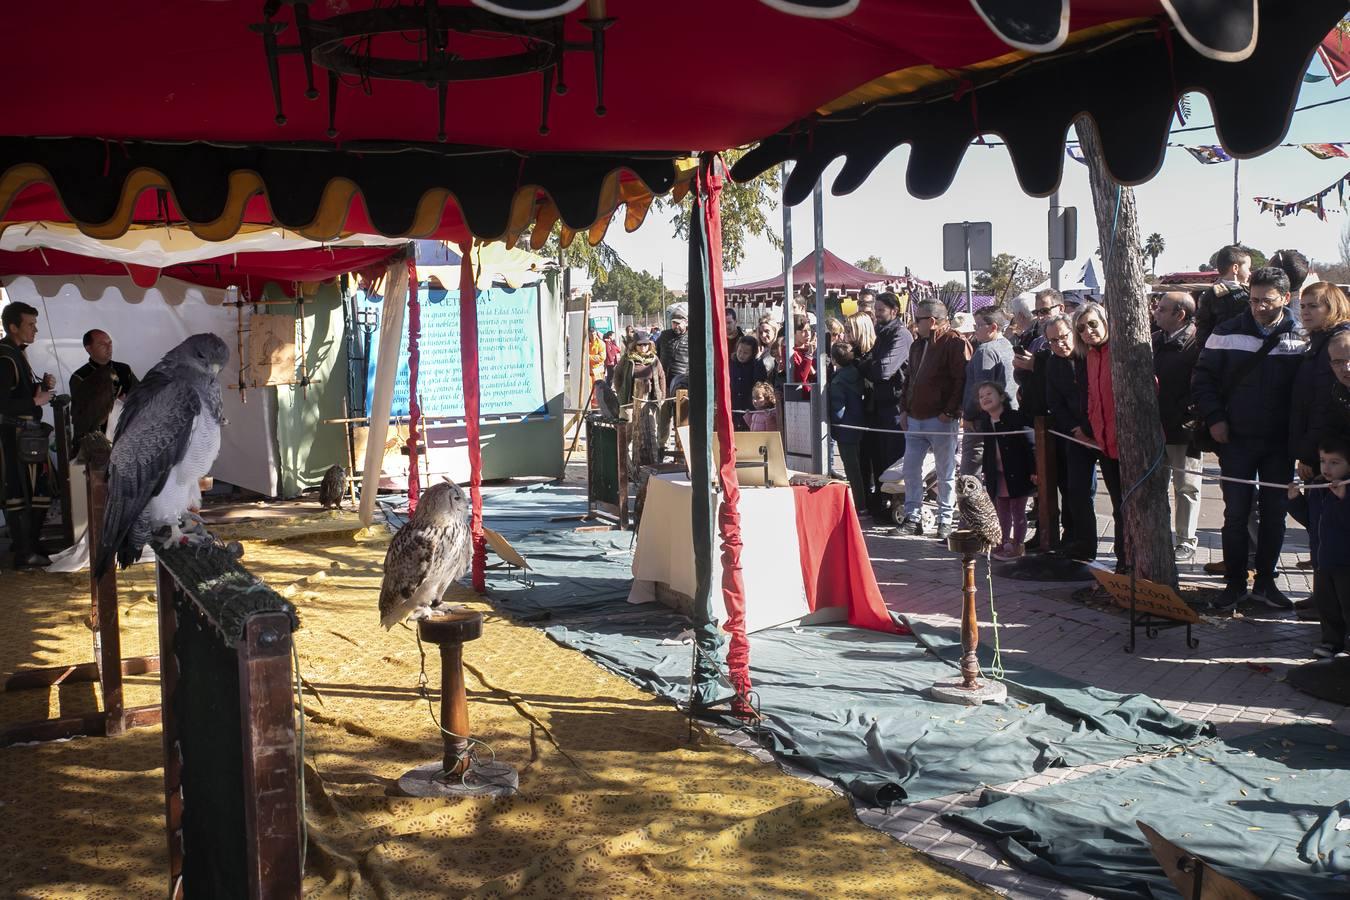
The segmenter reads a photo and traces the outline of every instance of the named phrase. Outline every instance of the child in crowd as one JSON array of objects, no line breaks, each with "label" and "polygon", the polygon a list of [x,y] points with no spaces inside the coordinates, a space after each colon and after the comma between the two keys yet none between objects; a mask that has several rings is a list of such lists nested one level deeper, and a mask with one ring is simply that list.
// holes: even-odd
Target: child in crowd
[{"label": "child in crowd", "polygon": [[1346,488],[1350,483],[1350,441],[1337,436],[1322,439],[1318,447],[1320,474],[1311,484],[1332,484],[1328,487],[1302,491],[1297,482],[1289,485],[1290,514],[1307,529],[1314,571],[1313,599],[1321,621],[1321,642],[1312,652],[1318,658],[1350,658],[1350,594],[1350,497]]},{"label": "child in crowd", "polygon": [[1025,433],[1030,421],[1027,416],[1012,408],[1010,399],[1001,386],[993,382],[983,382],[977,389],[976,399],[982,412],[979,427],[981,431],[998,434],[984,438],[983,470],[986,489],[994,500],[1004,537],[1004,544],[993,551],[992,556],[1000,560],[1013,560],[1023,556],[1027,524],[1027,499],[1034,492],[1035,476],[1035,459],[1031,435]]},{"label": "child in crowd", "polygon": [[746,413],[744,417],[748,431],[755,432],[777,431],[779,427],[779,420],[775,394],[773,386],[765,382],[757,382],[751,391],[752,410]]},{"label": "child in crowd", "polygon": [[836,371],[828,382],[828,393],[831,436],[838,446],[846,478],[851,488],[856,509],[862,512],[868,508],[868,485],[863,473],[860,449],[865,432],[859,429],[865,425],[864,399],[865,385],[863,375],[854,364],[855,357],[852,345],[842,339],[831,346],[830,355]]},{"label": "child in crowd", "polygon": [[757,358],[759,347],[757,340],[752,335],[744,335],[736,341],[734,354],[729,362],[729,375],[734,428],[738,431],[746,431],[745,411],[751,410],[753,389],[763,374],[763,369]]}]

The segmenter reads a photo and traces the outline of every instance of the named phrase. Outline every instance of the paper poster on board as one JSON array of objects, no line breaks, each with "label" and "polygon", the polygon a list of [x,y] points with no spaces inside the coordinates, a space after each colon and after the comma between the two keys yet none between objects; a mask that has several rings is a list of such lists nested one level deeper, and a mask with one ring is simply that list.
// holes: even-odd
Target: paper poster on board
[{"label": "paper poster on board", "polygon": [[[527,285],[515,289],[498,286],[478,291],[477,308],[479,359],[480,416],[523,415],[546,410],[543,374],[538,285]],[[423,415],[439,417],[463,417],[464,409],[459,329],[460,313],[459,290],[423,289],[418,293],[421,304],[421,333],[419,343],[419,398]],[[409,415],[408,347],[405,330],[391,410],[393,416]],[[373,355],[367,364],[368,398],[374,395],[375,359]],[[369,345],[378,345],[378,327]]]}]

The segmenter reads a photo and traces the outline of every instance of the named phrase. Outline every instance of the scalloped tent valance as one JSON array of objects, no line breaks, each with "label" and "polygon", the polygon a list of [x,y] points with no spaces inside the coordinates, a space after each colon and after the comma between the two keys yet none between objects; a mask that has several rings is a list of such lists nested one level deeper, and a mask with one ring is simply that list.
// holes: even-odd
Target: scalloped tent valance
[{"label": "scalloped tent valance", "polygon": [[[568,93],[551,98],[547,133],[540,132],[538,79],[515,76],[453,82],[447,99],[446,143],[437,143],[436,91],[401,80],[332,81],[340,101],[332,124],[326,104],[305,99],[306,68],[299,54],[275,56],[279,81],[273,83],[256,26],[266,6],[261,2],[161,3],[130,17],[116,5],[53,0],[6,10],[7,53],[0,57],[0,79],[26,88],[8,93],[0,128],[0,224],[37,219],[73,221],[92,237],[116,236],[139,223],[183,224],[205,239],[225,239],[247,224],[276,223],[320,241],[347,232],[447,239],[514,239],[528,231],[536,248],[556,222],[597,242],[620,205],[628,228],[637,228],[654,198],[687,185],[690,153],[759,143],[732,172],[742,180],[787,159],[797,160],[787,198],[799,202],[832,159],[847,158],[834,191],[853,191],[892,148],[911,143],[908,185],[917,196],[933,196],[948,187],[968,143],[983,132],[1006,139],[1024,190],[1044,195],[1061,177],[1063,138],[1076,115],[1091,114],[1102,130],[1108,165],[1119,180],[1137,183],[1157,170],[1178,93],[1201,89],[1212,96],[1222,142],[1236,156],[1259,153],[1283,137],[1303,65],[1346,10],[1345,0],[1301,0],[1295,12],[1278,0],[971,0],[934,5],[930,0],[685,0],[675,29],[668,5],[627,0],[474,0],[475,14],[546,20],[568,47],[593,37],[596,9],[604,16],[604,116],[596,115],[596,74],[588,64],[567,67]],[[294,40],[298,5],[266,5],[283,39]],[[406,46],[378,51],[381,57],[421,53],[426,41],[417,33],[385,36]],[[153,67],[113,64],[109,47],[122,59],[155,59]],[[371,11],[374,0],[349,0],[348,11]],[[468,0],[442,0],[439,9],[468,8]],[[60,39],[62,64],[51,65],[52,42]],[[699,49],[688,61],[678,53],[688,40]],[[802,65],[799,49],[825,64]],[[278,126],[275,102],[287,112]]]},{"label": "scalloped tent valance", "polygon": [[732,176],[744,181],[785,160],[796,161],[785,193],[790,204],[802,201],[830,162],[843,156],[845,164],[831,187],[835,195],[855,191],[886,155],[902,144],[911,144],[907,183],[908,192],[919,198],[937,197],[949,187],[970,144],[984,133],[1005,140],[1022,189],[1040,197],[1053,192],[1062,175],[1064,141],[1073,120],[1084,113],[1094,119],[1101,134],[1108,168],[1118,181],[1132,185],[1148,180],[1160,169],[1177,99],[1183,92],[1200,91],[1210,98],[1221,143],[1233,156],[1254,156],[1277,144],[1286,133],[1305,67],[1321,42],[1346,12],[1344,0],[1307,0],[1293,14],[1285,5],[1265,0],[1259,34],[1250,53],[1239,61],[1221,61],[1200,53],[1149,21],[1069,41],[1063,50],[1037,57],[1014,54],[999,63],[966,72],[961,79],[929,82],[916,72],[894,73],[853,93],[858,105],[832,104],[827,115],[813,117],[767,138],[738,162]]}]

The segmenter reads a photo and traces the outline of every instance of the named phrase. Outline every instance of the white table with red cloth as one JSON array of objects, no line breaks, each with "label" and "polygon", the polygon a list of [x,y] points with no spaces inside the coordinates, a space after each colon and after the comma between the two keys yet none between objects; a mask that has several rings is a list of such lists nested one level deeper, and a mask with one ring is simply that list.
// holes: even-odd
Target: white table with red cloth
[{"label": "white table with red cloth", "polygon": [[[741,558],[747,633],[801,620],[845,619],[856,626],[891,632],[897,631],[879,592],[848,485],[839,482],[815,486],[747,487],[740,491]],[[692,538],[692,484],[684,473],[656,475],[649,480],[632,568],[634,580],[628,600],[633,603],[661,601],[686,609],[696,590]],[[714,534],[712,607],[714,617],[724,624],[720,537]]]}]

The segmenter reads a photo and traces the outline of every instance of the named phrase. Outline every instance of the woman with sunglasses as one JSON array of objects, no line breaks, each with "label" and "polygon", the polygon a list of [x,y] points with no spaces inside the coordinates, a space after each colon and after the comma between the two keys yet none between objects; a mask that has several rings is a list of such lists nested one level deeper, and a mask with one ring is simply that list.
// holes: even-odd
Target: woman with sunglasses
[{"label": "woman with sunglasses", "polygon": [[[1074,443],[1070,458],[1070,479],[1078,485],[1090,481],[1093,465],[1099,465],[1111,499],[1114,528],[1114,548],[1117,558],[1117,571],[1123,570],[1125,561],[1123,525],[1120,512],[1121,494],[1119,455],[1116,431],[1115,404],[1111,372],[1108,319],[1105,308],[1100,303],[1090,302],[1079,308],[1074,317],[1074,328],[1077,339],[1085,348],[1088,431],[1077,430],[1075,437],[1096,445],[1096,449]],[[1083,545],[1074,548],[1082,553],[1081,558],[1096,559],[1095,515],[1088,518],[1085,508],[1082,521],[1093,523],[1091,538],[1084,534]]]}]

